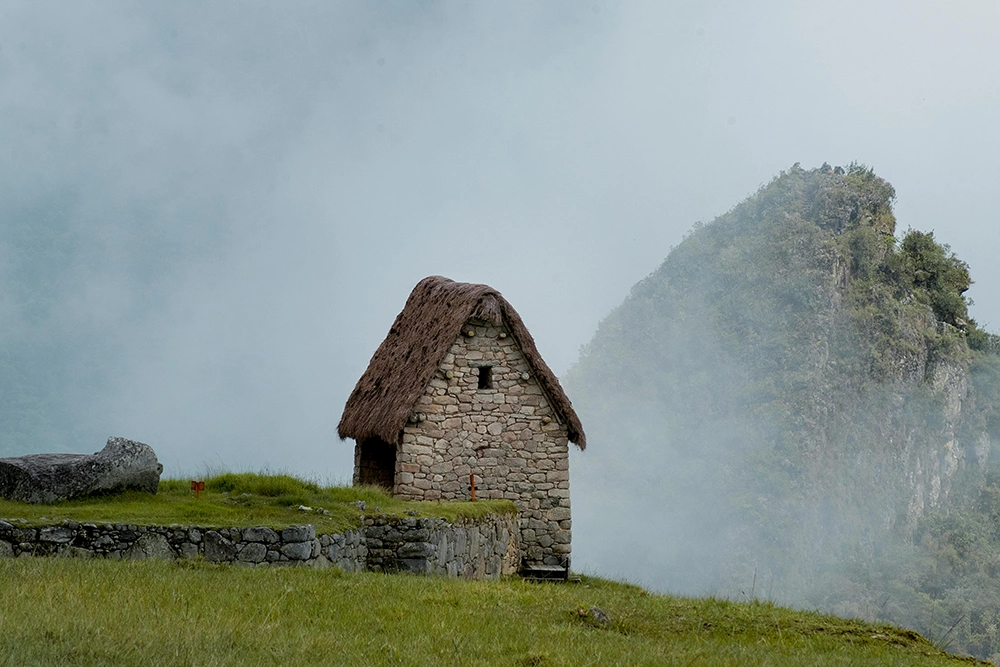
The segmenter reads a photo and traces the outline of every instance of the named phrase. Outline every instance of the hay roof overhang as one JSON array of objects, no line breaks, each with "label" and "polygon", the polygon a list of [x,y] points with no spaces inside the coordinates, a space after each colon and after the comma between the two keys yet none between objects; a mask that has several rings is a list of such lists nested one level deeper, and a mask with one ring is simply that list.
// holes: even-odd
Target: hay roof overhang
[{"label": "hay roof overhang", "polygon": [[569,440],[584,449],[587,442],[580,421],[555,375],[541,357],[531,336],[517,312],[496,290],[486,285],[456,282],[440,276],[430,276],[418,283],[348,399],[338,429],[340,439],[351,438],[360,441],[375,437],[398,445],[404,427],[415,405],[467,321],[473,318],[506,325],[562,423],[567,426]]}]

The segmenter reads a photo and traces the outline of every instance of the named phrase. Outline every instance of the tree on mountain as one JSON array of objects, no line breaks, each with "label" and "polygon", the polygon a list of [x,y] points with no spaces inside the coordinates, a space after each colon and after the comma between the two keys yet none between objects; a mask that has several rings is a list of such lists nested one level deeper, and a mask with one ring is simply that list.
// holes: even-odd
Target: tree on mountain
[{"label": "tree on mountain", "polygon": [[902,273],[910,280],[915,294],[924,298],[933,310],[937,320],[965,330],[969,323],[967,309],[969,303],[963,295],[972,284],[967,263],[957,258],[948,245],[943,245],[935,242],[933,232],[925,233],[910,229],[902,240],[899,254]]}]

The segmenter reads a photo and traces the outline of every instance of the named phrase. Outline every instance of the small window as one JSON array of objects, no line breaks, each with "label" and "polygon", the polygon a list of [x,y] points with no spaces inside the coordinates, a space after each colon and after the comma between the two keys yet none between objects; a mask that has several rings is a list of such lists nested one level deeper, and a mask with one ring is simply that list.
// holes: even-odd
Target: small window
[{"label": "small window", "polygon": [[492,381],[491,366],[480,366],[478,369],[478,389],[493,389]]}]

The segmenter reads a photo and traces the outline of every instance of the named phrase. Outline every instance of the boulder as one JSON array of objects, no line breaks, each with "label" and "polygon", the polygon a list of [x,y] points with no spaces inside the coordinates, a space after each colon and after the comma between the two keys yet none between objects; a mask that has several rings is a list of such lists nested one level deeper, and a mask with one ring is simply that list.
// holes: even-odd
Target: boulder
[{"label": "boulder", "polygon": [[112,436],[103,450],[92,455],[64,454],[42,454],[0,459],[0,498],[38,504],[47,504],[98,493],[128,490],[139,490],[155,494],[163,467],[158,461],[154,450],[146,444]]}]

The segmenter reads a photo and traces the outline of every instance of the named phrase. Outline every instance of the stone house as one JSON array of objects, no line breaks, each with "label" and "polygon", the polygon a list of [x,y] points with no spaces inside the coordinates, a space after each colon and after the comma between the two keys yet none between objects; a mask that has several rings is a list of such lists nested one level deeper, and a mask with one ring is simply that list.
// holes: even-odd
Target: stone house
[{"label": "stone house", "polygon": [[587,442],[579,419],[557,379],[538,353],[532,338],[517,312],[497,291],[487,285],[460,283],[432,275],[418,283],[347,401],[338,429],[340,439],[355,439],[354,483],[381,485],[397,496],[412,500],[469,500],[474,482],[476,498],[509,499],[518,505],[522,568],[568,573],[571,542],[568,442],[584,449]]}]

